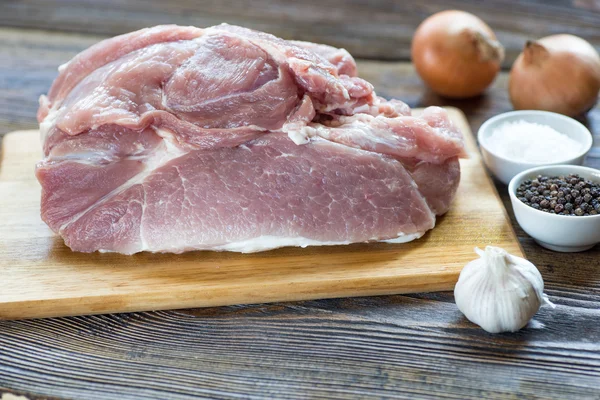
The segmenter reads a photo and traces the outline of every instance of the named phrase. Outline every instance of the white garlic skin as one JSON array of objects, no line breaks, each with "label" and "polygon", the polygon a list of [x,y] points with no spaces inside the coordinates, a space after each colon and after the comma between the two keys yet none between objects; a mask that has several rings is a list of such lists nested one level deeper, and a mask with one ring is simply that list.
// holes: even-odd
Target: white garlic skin
[{"label": "white garlic skin", "polygon": [[461,272],[454,291],[455,301],[460,311],[471,321],[490,333],[511,332],[517,331],[526,325],[543,303],[552,304],[543,293],[544,285],[541,275],[535,266],[530,262],[522,258],[511,255],[503,249],[497,247],[487,246],[484,252],[476,247],[475,252],[482,257],[472,261],[465,266]]}]

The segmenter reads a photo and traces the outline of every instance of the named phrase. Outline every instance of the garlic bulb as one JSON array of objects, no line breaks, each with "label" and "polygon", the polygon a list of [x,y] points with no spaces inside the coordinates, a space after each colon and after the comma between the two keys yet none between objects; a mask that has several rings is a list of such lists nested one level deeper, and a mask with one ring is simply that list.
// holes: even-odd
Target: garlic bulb
[{"label": "garlic bulb", "polygon": [[482,258],[469,262],[461,272],[454,291],[455,301],[460,311],[471,321],[490,333],[513,332],[523,328],[544,303],[554,306],[543,292],[544,284],[540,273],[532,263],[522,258],[511,255],[503,249],[497,247],[487,246],[484,252],[476,247],[475,252]]}]

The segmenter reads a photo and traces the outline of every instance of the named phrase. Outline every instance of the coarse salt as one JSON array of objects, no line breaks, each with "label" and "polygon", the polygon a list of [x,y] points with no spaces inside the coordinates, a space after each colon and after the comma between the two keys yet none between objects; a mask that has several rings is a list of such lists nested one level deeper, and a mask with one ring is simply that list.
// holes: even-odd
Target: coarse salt
[{"label": "coarse salt", "polygon": [[582,146],[578,142],[546,125],[519,120],[517,121],[504,123],[494,130],[485,142],[488,149],[498,156],[517,162],[542,163],[558,162],[576,157],[581,152]]}]

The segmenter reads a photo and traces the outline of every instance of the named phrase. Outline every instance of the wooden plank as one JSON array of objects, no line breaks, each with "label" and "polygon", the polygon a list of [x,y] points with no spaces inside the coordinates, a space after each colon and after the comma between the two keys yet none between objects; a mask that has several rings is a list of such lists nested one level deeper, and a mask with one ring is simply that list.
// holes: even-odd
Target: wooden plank
[{"label": "wooden plank", "polygon": [[515,254],[522,254],[499,198],[486,176],[474,141],[463,114],[455,109],[450,109],[451,117],[466,134],[470,159],[461,160],[461,184],[451,211],[439,219],[435,229],[419,240],[400,245],[370,244],[300,249],[292,248],[247,255],[233,253],[193,252],[180,255],[143,253],[132,256],[113,254],[87,254],[72,252],[39,218],[40,187],[33,175],[33,166],[40,157],[39,135],[37,131],[18,132],[7,135],[4,139],[2,166],[0,170],[0,192],[8,194],[0,199],[0,269],[3,279],[0,283],[0,318],[25,318],[212,306],[384,294],[435,291],[452,289],[462,266],[474,258],[473,247],[491,244],[500,246]]},{"label": "wooden plank", "polygon": [[[559,304],[558,309],[542,308],[536,317],[537,322],[517,334],[490,335],[465,320],[455,306],[449,293],[432,295],[390,296],[189,310],[20,321],[0,321],[0,394],[3,386],[30,393],[72,399],[182,399],[200,398],[223,399],[461,399],[578,399],[595,400],[600,390],[600,332],[597,328],[598,311],[591,305],[579,318],[572,316],[575,309],[583,310],[583,305]],[[543,329],[540,320],[548,324]]]},{"label": "wooden plank", "polygon": [[171,23],[204,27],[226,22],[250,27],[275,34],[281,37],[327,43],[339,47],[344,47],[357,57],[405,61],[410,59],[410,42],[417,25],[432,13],[449,9],[461,9],[478,15],[495,30],[499,39],[507,47],[505,67],[509,67],[520,52],[526,41],[556,33],[577,33],[600,48],[600,15],[597,3],[590,1],[559,1],[543,2],[538,0],[481,2],[475,0],[395,1],[385,0],[350,2],[342,0],[310,0],[299,2],[280,0],[255,0],[233,1],[212,0],[132,1],[75,2],[68,0],[9,0],[0,2],[0,25],[29,28],[91,33],[111,36],[153,25]]}]

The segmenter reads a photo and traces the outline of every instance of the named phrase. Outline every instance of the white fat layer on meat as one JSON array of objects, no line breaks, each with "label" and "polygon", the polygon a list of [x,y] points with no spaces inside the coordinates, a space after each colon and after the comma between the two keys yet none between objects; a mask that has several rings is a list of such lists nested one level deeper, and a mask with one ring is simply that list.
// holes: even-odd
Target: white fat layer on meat
[{"label": "white fat layer on meat", "polygon": [[419,233],[408,234],[400,233],[399,232],[398,237],[392,239],[380,240],[380,242],[395,244],[406,243],[416,239],[418,239],[423,236],[425,232],[417,232]]},{"label": "white fat layer on meat", "polygon": [[313,136],[312,133],[313,133],[309,128],[305,127],[299,127],[295,126],[293,127],[284,126],[282,129],[283,132],[287,133],[288,137],[297,145],[302,145],[307,144],[310,140],[309,138]]},{"label": "white fat layer on meat", "polygon": [[[76,221],[82,216],[91,210],[101,205],[106,201],[135,185],[141,183],[152,173],[172,160],[188,153],[177,146],[173,133],[165,129],[154,128],[155,132],[164,139],[161,144],[144,162],[145,168],[139,173],[101,198],[89,207],[78,214],[74,215],[72,219],[60,227],[59,233],[70,224]],[[87,163],[87,160],[73,160],[71,161]],[[145,241],[142,234],[142,242]]]},{"label": "white fat layer on meat", "polygon": [[61,73],[69,66],[72,60],[71,60],[67,62],[62,64],[58,67],[58,72]]},{"label": "white fat layer on meat", "polygon": [[39,125],[41,143],[45,143],[48,138],[50,132],[55,125],[59,112],[59,108],[52,107],[49,111],[47,115],[44,119]]},{"label": "white fat layer on meat", "polygon": [[[227,251],[243,253],[251,253],[265,251],[283,247],[298,247],[305,248],[309,246],[349,245],[358,242],[344,241],[321,241],[300,237],[281,237],[266,235],[260,237],[229,243],[224,245],[191,247],[187,248],[186,251],[200,250],[221,251]],[[369,242],[380,242],[392,244],[398,244],[410,242],[423,236],[425,232],[419,232],[411,234],[398,233],[398,237],[384,240],[373,239]],[[153,251],[148,248],[142,237],[143,245],[141,251]],[[113,251],[100,248],[99,252],[104,253],[114,252]],[[162,249],[158,251],[171,251],[175,249]]]},{"label": "white fat layer on meat", "polygon": [[[281,237],[265,235],[255,238],[212,247],[208,250],[221,251],[229,251],[247,253],[259,252],[282,247],[299,247],[304,248],[310,246],[348,245],[354,242],[348,241],[320,241],[302,237]],[[409,234],[399,233],[397,238],[382,240],[373,240],[388,243],[405,243],[420,238],[426,232],[417,232],[419,233]]]},{"label": "white fat layer on meat", "polygon": [[[348,139],[348,143],[343,144],[347,146],[361,149],[372,147],[377,143],[393,146],[397,138],[386,130],[380,129],[365,123],[364,119],[368,118],[372,120],[380,120],[383,118],[370,116],[358,117],[352,119],[339,117],[339,124],[334,126],[326,126],[312,123],[306,126],[299,127],[294,124],[285,125],[282,129],[295,144],[299,145],[308,143],[310,139],[317,136],[338,143],[344,139]],[[379,134],[373,134],[373,130],[377,130]]]},{"label": "white fat layer on meat", "polygon": [[[281,237],[266,235],[260,237],[224,244],[225,245],[189,247],[185,251],[203,250],[218,251],[226,251],[244,253],[251,253],[260,252],[285,247],[298,247],[305,248],[309,246],[322,246],[347,245],[360,242],[342,241],[321,241],[300,237]],[[381,240],[373,239],[369,242],[380,242],[392,244],[397,244],[406,243],[418,239],[423,236],[425,232],[418,232],[410,234],[399,233],[397,238]],[[148,251],[157,252],[149,249],[142,236],[142,249],[139,251]],[[99,249],[99,253],[109,253],[114,252],[113,250]],[[181,250],[180,248],[172,249],[165,248],[157,251],[166,251]]]}]

